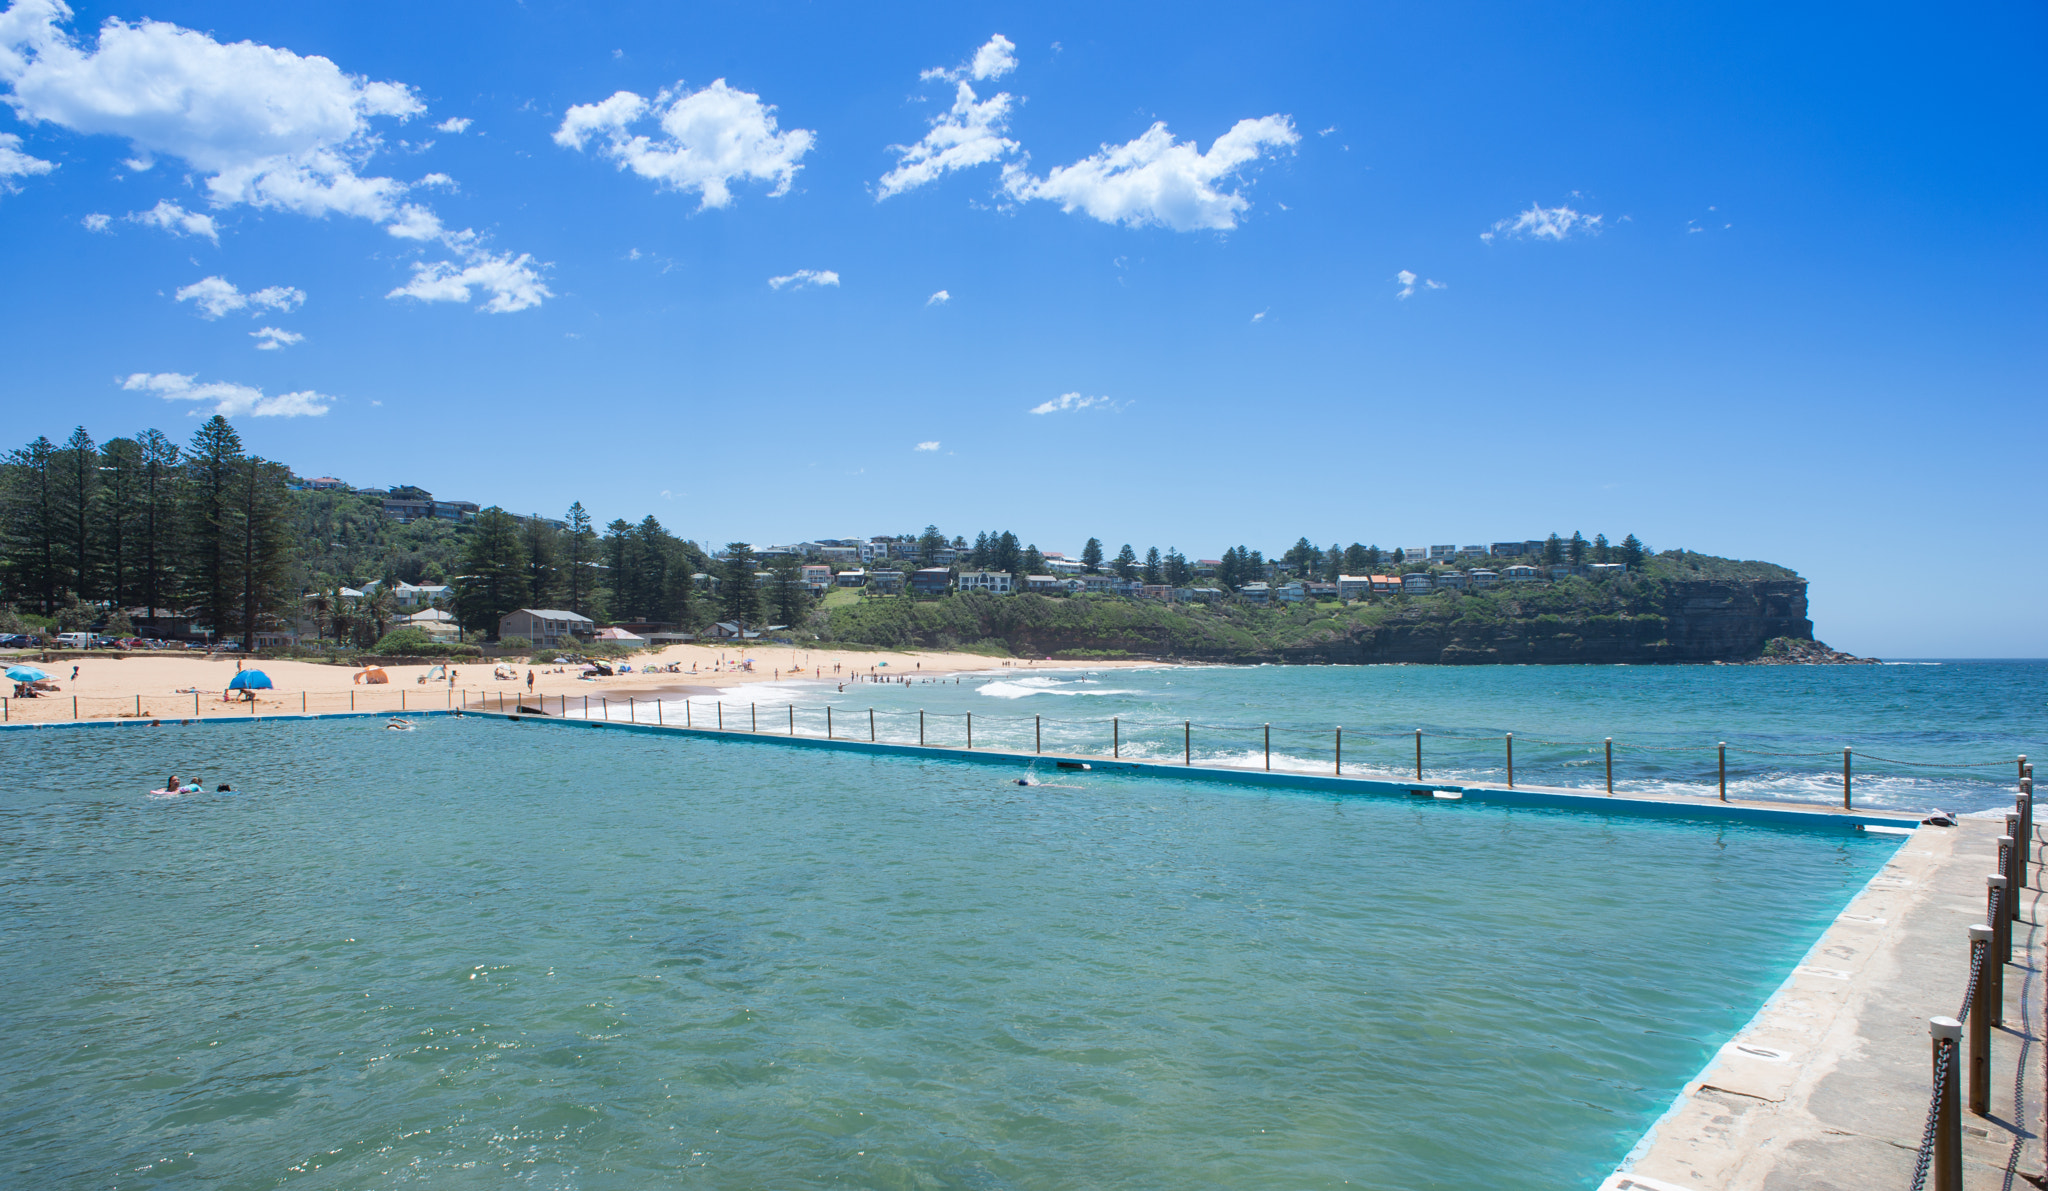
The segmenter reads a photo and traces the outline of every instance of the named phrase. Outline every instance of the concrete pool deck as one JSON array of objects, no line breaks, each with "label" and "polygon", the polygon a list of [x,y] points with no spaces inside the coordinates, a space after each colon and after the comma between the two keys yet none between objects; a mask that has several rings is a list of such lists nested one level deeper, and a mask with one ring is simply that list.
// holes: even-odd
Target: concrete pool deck
[{"label": "concrete pool deck", "polygon": [[[1931,1092],[1929,1017],[1956,1014],[1970,967],[1967,927],[1985,919],[1985,875],[1995,870],[1999,821],[1964,818],[1956,828],[1919,827],[1822,936],[1801,965],[1751,1022],[1693,1080],[1602,1191],[1861,1191],[1910,1188]],[[2041,1050],[2042,879],[2030,865],[2004,984],[2004,1025],[1992,1028],[1991,1113],[1984,1118],[1962,1111],[1966,1189],[2037,1185],[2043,1170]],[[2015,1108],[2015,1075],[2023,1076],[2023,1101]]]}]

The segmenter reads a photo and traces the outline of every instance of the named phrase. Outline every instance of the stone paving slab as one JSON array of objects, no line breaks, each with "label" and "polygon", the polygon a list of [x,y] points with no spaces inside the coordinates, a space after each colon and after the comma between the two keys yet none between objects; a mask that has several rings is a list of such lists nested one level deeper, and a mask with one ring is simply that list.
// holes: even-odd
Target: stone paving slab
[{"label": "stone paving slab", "polygon": [[[1841,914],[1761,1012],[1708,1064],[1601,1191],[1885,1191],[1910,1187],[1931,1091],[1930,1017],[1956,1014],[1969,972],[1968,926],[1985,920],[1985,876],[1996,869],[1997,820],[1966,819],[1956,828],[1919,827]],[[2041,1179],[2043,943],[2041,877],[2030,870],[2005,982],[2003,1026],[1993,1028],[1990,1116],[1963,1115],[1966,1189],[2037,1185]],[[2024,1064],[2026,1101],[2015,1107],[2015,1077]]]}]

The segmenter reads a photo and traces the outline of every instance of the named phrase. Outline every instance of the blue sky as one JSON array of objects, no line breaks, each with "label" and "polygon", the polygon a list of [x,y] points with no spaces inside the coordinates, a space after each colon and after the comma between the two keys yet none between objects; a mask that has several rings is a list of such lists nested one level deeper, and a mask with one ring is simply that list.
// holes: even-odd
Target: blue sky
[{"label": "blue sky", "polygon": [[99,438],[156,425],[182,439],[201,413],[228,411],[253,449],[301,470],[557,515],[578,498],[601,519],[647,515],[705,543],[998,527],[1073,554],[1088,536],[1212,557],[1229,544],[1482,542],[1577,530],[1788,564],[1810,578],[1816,633],[1841,648],[1897,656],[2048,655],[2038,450],[2044,427],[2047,17],[2036,4],[1939,11],[1861,6],[1035,5],[83,5],[15,0],[0,17],[0,304],[10,444],[84,424]]}]

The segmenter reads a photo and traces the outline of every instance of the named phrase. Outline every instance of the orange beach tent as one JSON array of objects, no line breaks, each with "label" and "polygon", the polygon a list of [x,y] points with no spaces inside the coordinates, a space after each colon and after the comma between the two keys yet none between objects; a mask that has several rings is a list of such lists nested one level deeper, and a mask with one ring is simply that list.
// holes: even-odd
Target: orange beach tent
[{"label": "orange beach tent", "polygon": [[388,684],[390,680],[388,675],[380,666],[370,665],[354,675],[354,682],[360,684]]}]

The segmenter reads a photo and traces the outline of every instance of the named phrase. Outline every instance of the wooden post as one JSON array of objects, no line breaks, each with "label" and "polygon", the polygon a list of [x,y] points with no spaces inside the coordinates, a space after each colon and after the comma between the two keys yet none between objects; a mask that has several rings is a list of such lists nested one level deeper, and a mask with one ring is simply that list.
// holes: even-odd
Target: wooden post
[{"label": "wooden post", "polygon": [[1983,1005],[1990,961],[1990,945],[1993,931],[1990,926],[1980,924],[1969,926],[1970,951],[1972,966],[1977,972],[1977,988],[1972,996],[1974,1012],[1969,1015],[1967,1022],[1969,1030],[1969,1106],[1972,1113],[1981,1116],[1989,1115],[1990,1093],[1990,1014]]},{"label": "wooden post", "polygon": [[2006,847],[2006,860],[2003,870],[2008,878],[2010,888],[2017,892],[2010,900],[2010,912],[2013,919],[2019,920],[2017,891],[2025,889],[2023,850],[2021,846],[2021,818],[2017,808],[2004,816],[2005,836],[2012,842]]},{"label": "wooden post", "polygon": [[972,711],[966,713],[966,745],[967,749],[971,750],[973,746],[972,739]]},{"label": "wooden post", "polygon": [[2027,755],[2020,754],[2017,761],[2018,767],[2018,776],[2022,778],[2027,777]]},{"label": "wooden post", "polygon": [[790,703],[788,713],[789,735],[794,736],[794,704]]},{"label": "wooden post", "polygon": [[401,708],[402,714],[406,709],[406,696],[407,692],[401,686]]},{"label": "wooden post", "polygon": [[1186,720],[1184,724],[1184,766],[1191,766],[1191,720]]},{"label": "wooden post", "polygon": [[1341,776],[1342,768],[1342,730],[1340,725],[1335,728],[1335,775]]},{"label": "wooden post", "polygon": [[833,739],[832,706],[828,703],[825,708],[828,740]]},{"label": "wooden post", "polygon": [[921,747],[925,745],[925,714],[923,709],[919,709],[919,743]]},{"label": "wooden post", "polygon": [[1961,1035],[1961,1023],[1950,1017],[1930,1018],[1930,1032],[1932,1037],[1933,1083],[1936,1090],[1936,1125],[1933,1158],[1933,1185],[1936,1191],[1963,1191],[1963,1166],[1961,1143],[1959,1071],[1956,1059]]},{"label": "wooden post", "polygon": [[[2007,915],[2005,901],[2008,890],[2006,878],[2000,873],[1987,874],[1987,918],[1994,931],[1992,958],[1995,967],[2010,962],[2010,920]],[[1994,1002],[1994,1024],[2002,1024],[2002,1002]]]},{"label": "wooden post", "polygon": [[79,719],[78,702],[78,698],[75,694],[73,697],[74,709],[74,720]]},{"label": "wooden post", "polygon": [[758,733],[758,705],[750,702],[750,731]]},{"label": "wooden post", "polygon": [[[658,697],[656,701],[657,713],[657,727],[665,725],[662,701]],[[544,695],[543,697],[543,711],[544,709]]]},{"label": "wooden post", "polygon": [[1034,751],[1042,754],[1042,714],[1034,714]]},{"label": "wooden post", "polygon": [[692,701],[686,697],[685,703],[686,719],[686,728],[693,728],[693,716]]},{"label": "wooden post", "polygon": [[[135,714],[137,718],[140,718],[141,713],[139,692],[135,697]],[[304,709],[303,702],[303,692],[302,695],[302,713]]]},{"label": "wooden post", "polygon": [[1113,717],[1112,723],[1113,727],[1113,759],[1120,759],[1120,717]]},{"label": "wooden post", "polygon": [[1419,782],[1423,777],[1423,753],[1422,730],[1418,728],[1415,732],[1415,758],[1416,778]]},{"label": "wooden post", "polygon": [[629,722],[637,722],[637,708],[635,699],[629,695]]},{"label": "wooden post", "polygon": [[1851,759],[1852,751],[1850,747],[1845,746],[1842,751],[1843,756],[1842,767],[1842,776],[1843,810],[1851,810]]},{"label": "wooden post", "polygon": [[870,735],[871,743],[876,742],[875,713],[872,707],[869,709],[870,727]]},{"label": "wooden post", "polygon": [[1511,790],[1514,786],[1513,747],[1513,734],[1510,732],[1505,735],[1506,745],[1507,775],[1507,785]]},{"label": "wooden post", "polygon": [[1609,797],[1613,795],[1613,770],[1612,737],[1605,738],[1605,756],[1606,792]]},{"label": "wooden post", "polygon": [[1727,802],[1726,777],[1726,744],[1723,740],[1717,744],[1718,765],[1719,797],[1722,802]]},{"label": "wooden post", "polygon": [[717,727],[722,731],[722,699],[715,702]]},{"label": "wooden post", "polygon": [[1271,767],[1270,722],[1264,725],[1264,750],[1265,754],[1264,767],[1269,772]]}]

